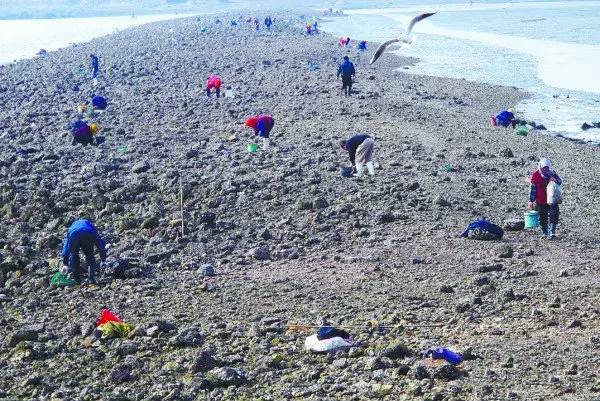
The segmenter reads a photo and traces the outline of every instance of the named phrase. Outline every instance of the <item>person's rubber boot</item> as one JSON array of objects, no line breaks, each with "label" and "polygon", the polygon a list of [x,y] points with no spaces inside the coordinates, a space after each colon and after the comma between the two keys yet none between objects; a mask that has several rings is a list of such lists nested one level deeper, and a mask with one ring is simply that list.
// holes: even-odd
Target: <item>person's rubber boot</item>
[{"label": "person's rubber boot", "polygon": [[373,176],[375,174],[375,170],[374,165],[372,161],[370,161],[366,163],[366,167],[370,176]]},{"label": "person's rubber boot", "polygon": [[95,271],[95,266],[89,266],[88,269],[88,284],[93,285],[97,285],[97,283]]},{"label": "person's rubber boot", "polygon": [[542,233],[542,237],[540,238],[544,239],[548,238],[548,227],[543,227],[542,225],[541,229]]},{"label": "person's rubber boot", "polygon": [[360,163],[356,163],[356,172],[354,175],[354,177],[361,177],[363,176],[365,171],[365,167],[364,165]]},{"label": "person's rubber boot", "polygon": [[270,148],[270,143],[269,138],[264,138],[262,139],[263,145],[263,150],[268,151]]},{"label": "person's rubber boot", "polygon": [[79,272],[69,272],[67,276],[67,278],[72,280],[76,282],[76,284],[80,285],[81,283],[81,276]]},{"label": "person's rubber boot", "polygon": [[552,239],[556,238],[556,224],[550,223],[548,227],[548,234],[550,239]]}]

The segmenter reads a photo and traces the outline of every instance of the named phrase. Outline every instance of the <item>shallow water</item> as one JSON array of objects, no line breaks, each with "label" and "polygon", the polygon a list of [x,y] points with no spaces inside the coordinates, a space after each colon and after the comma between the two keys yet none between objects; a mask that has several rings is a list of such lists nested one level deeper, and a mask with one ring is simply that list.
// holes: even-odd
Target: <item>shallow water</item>
[{"label": "shallow water", "polygon": [[600,30],[596,29],[600,13],[600,2],[596,1],[548,2],[477,4],[459,4],[436,6],[413,6],[401,8],[347,10],[348,17],[333,18],[322,25],[326,31],[360,40],[381,41],[400,35],[414,14],[426,11],[440,11],[436,15],[416,26],[416,40],[413,46],[400,50],[401,54],[418,58],[422,61],[407,71],[413,73],[466,79],[474,81],[512,86],[522,88],[534,95],[516,106],[520,116],[544,124],[550,129],[577,138],[600,141],[600,130],[580,131],[581,123],[600,120],[600,82],[596,77],[600,67]]},{"label": "shallow water", "polygon": [[49,51],[56,50],[74,43],[79,43],[112,33],[116,31],[150,22],[165,20],[181,17],[181,15],[171,14],[141,16],[133,17],[129,16],[113,17],[43,19],[17,20],[0,20],[0,64],[7,64],[19,59],[34,57],[41,48]]}]

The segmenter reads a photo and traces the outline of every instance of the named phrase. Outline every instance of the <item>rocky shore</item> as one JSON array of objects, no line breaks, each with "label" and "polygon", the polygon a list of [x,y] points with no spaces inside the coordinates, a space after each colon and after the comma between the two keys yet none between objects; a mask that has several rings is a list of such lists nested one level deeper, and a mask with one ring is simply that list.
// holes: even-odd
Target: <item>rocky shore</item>
[{"label": "rocky shore", "polygon": [[[325,34],[304,38],[299,16],[276,13],[274,32],[255,32],[244,23],[214,25],[214,18],[190,18],[149,24],[0,68],[0,400],[600,400],[600,284],[598,147],[561,140],[548,131],[532,130],[527,137],[489,126],[488,117],[525,96],[518,89],[406,74],[396,68],[416,62],[387,53],[373,66],[367,65],[374,46],[363,54],[337,48],[336,39]],[[522,217],[527,202],[528,178],[540,157],[549,157],[563,179],[565,195],[557,241],[542,241],[536,231],[507,231],[503,241],[476,241],[457,237],[470,222],[482,216],[499,224]],[[98,287],[53,287],[49,283],[67,226],[78,217],[92,218],[107,241],[111,258],[130,260],[130,267],[117,279],[105,274]],[[376,176],[357,180],[340,178],[339,170],[349,162],[337,142],[358,132],[375,136]],[[71,146],[67,125],[77,117],[77,106],[95,93],[108,97],[108,110],[93,117],[106,140],[101,146]],[[303,341],[320,323],[346,327],[358,342],[350,350],[326,355],[308,354]],[[253,138],[243,119],[257,113],[271,113],[276,120],[270,152],[247,153],[246,146]],[[136,329],[125,340],[95,337],[94,322],[101,308],[111,308]],[[357,68],[354,96],[344,99],[335,75],[339,61],[348,53]],[[441,345],[461,352],[465,360],[460,366],[433,364],[420,358],[422,350]],[[228,97],[208,99],[202,90],[206,77],[213,73],[221,74]],[[84,73],[89,53],[100,55],[101,75],[96,89]],[[185,235],[181,236],[180,179],[182,183]],[[217,273],[205,278],[206,263]]]}]

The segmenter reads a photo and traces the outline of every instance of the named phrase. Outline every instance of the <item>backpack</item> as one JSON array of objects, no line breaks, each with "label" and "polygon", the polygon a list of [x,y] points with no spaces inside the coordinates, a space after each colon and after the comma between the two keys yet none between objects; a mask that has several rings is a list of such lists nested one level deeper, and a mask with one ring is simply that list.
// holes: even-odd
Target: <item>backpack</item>
[{"label": "backpack", "polygon": [[486,220],[482,219],[483,220],[478,220],[470,224],[467,228],[461,235],[461,237],[482,240],[501,240],[504,234],[504,230],[500,227]]}]

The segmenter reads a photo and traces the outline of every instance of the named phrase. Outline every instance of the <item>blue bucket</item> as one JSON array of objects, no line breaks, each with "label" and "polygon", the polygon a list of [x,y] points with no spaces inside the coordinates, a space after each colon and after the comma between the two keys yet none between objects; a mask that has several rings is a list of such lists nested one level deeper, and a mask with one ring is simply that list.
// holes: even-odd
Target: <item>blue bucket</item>
[{"label": "blue bucket", "polygon": [[536,211],[528,211],[524,213],[524,224],[526,229],[534,229],[539,227],[539,213]]}]

